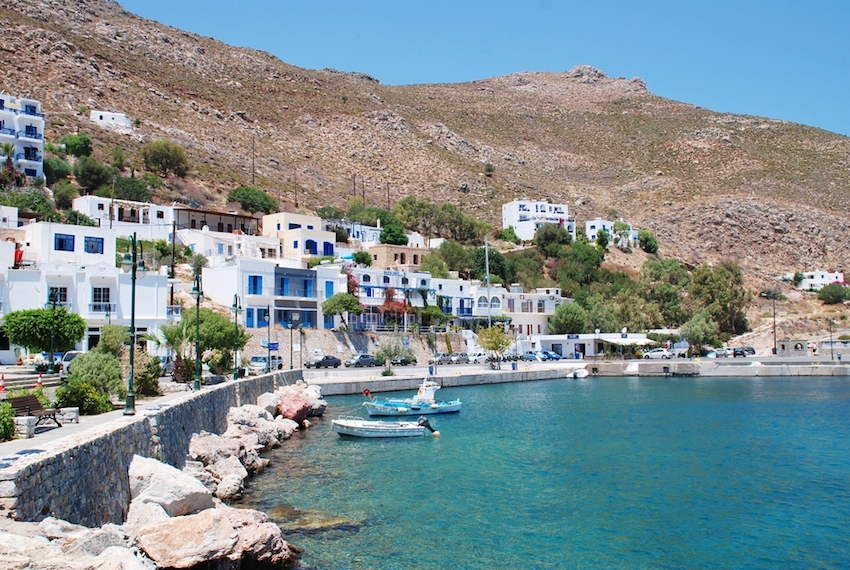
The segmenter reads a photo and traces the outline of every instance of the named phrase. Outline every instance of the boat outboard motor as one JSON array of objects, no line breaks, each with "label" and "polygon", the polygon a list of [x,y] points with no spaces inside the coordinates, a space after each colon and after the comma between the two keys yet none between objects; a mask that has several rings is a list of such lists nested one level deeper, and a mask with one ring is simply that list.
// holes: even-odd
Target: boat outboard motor
[{"label": "boat outboard motor", "polygon": [[431,431],[434,436],[440,436],[440,432],[434,429],[430,424],[429,420],[424,416],[420,416],[417,421],[418,425],[422,426]]}]

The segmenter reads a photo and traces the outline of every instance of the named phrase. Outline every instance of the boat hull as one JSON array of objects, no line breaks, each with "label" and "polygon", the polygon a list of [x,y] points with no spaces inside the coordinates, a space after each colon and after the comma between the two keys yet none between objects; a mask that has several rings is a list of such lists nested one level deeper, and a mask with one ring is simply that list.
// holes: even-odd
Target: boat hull
[{"label": "boat hull", "polygon": [[415,422],[391,422],[371,421],[359,419],[338,419],[332,421],[334,431],[341,436],[346,436],[368,438],[387,438],[410,437],[420,437],[424,435],[425,427]]},{"label": "boat hull", "polygon": [[391,400],[376,400],[362,403],[370,417],[375,416],[387,417],[394,416],[416,416],[447,413],[455,413],[460,411],[462,403],[458,400],[449,402],[437,402],[433,403],[419,402],[389,401]]}]

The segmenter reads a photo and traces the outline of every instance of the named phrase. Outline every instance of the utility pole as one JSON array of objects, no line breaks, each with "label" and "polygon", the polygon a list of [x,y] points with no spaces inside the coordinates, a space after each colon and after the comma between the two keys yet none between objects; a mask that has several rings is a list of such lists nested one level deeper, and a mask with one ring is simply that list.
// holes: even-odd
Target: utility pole
[{"label": "utility pole", "polygon": [[389,182],[386,183],[387,199],[387,210],[391,210],[390,199],[390,189]]},{"label": "utility pole", "polygon": [[485,235],[485,259],[486,273],[487,295],[488,319],[488,328],[492,327],[491,309],[490,288],[489,256],[488,239]]},{"label": "utility pole", "polygon": [[254,186],[255,182],[254,176],[255,174],[255,139],[252,135],[252,158],[251,181],[251,186]]},{"label": "utility pole", "polygon": [[170,305],[174,306],[174,284],[173,280],[175,279],[175,262],[176,228],[176,220],[172,221],[171,251],[171,255],[170,274],[169,276],[172,281],[170,288]]},{"label": "utility pole", "polygon": [[115,190],[116,176],[113,176],[112,190],[111,197],[110,209],[109,218],[109,227],[111,230],[113,226],[114,208],[114,198]]}]

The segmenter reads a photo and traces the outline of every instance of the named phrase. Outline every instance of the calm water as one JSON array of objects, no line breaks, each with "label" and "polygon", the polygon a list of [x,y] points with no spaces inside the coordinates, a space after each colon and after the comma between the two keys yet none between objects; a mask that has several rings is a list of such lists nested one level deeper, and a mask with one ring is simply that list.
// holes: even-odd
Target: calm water
[{"label": "calm water", "polygon": [[301,567],[314,569],[675,568],[850,568],[850,378],[716,379],[594,378],[442,389],[443,399],[459,398],[465,403],[462,413],[430,418],[443,437],[384,440],[342,439],[330,429],[330,419],[341,414],[362,415],[362,397],[331,397],[326,419],[270,455],[272,468],[254,480],[243,504],[269,512],[285,527],[295,518],[319,529],[287,531],[288,541],[304,550]]}]

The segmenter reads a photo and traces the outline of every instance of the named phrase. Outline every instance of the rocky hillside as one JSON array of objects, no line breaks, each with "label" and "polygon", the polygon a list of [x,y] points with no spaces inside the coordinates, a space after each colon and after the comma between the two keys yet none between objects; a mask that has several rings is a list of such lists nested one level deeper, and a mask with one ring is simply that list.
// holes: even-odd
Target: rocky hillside
[{"label": "rocky hillside", "polygon": [[[498,225],[502,202],[521,197],[568,203],[579,222],[598,216],[621,217],[658,233],[662,253],[692,264],[732,256],[755,281],[784,271],[820,268],[847,270],[850,232],[843,222],[850,207],[850,142],[846,137],[801,125],[763,118],[718,113],[654,96],[640,79],[611,78],[586,65],[561,73],[524,73],[453,85],[385,86],[368,75],[299,69],[263,52],[238,48],[137,17],[107,0],[7,0],[0,9],[0,89],[42,99],[47,117],[49,141],[80,128],[91,134],[104,157],[115,144],[131,152],[145,141],[164,137],[184,145],[195,169],[187,180],[169,180],[169,190],[158,199],[188,201],[223,208],[223,193],[241,184],[254,184],[281,198],[283,208],[314,209],[323,205],[344,206],[355,188],[371,204],[385,206],[409,194],[436,201],[456,203],[466,212]],[[118,133],[93,126],[80,111],[84,108],[119,111],[141,122],[131,133]]]}]

